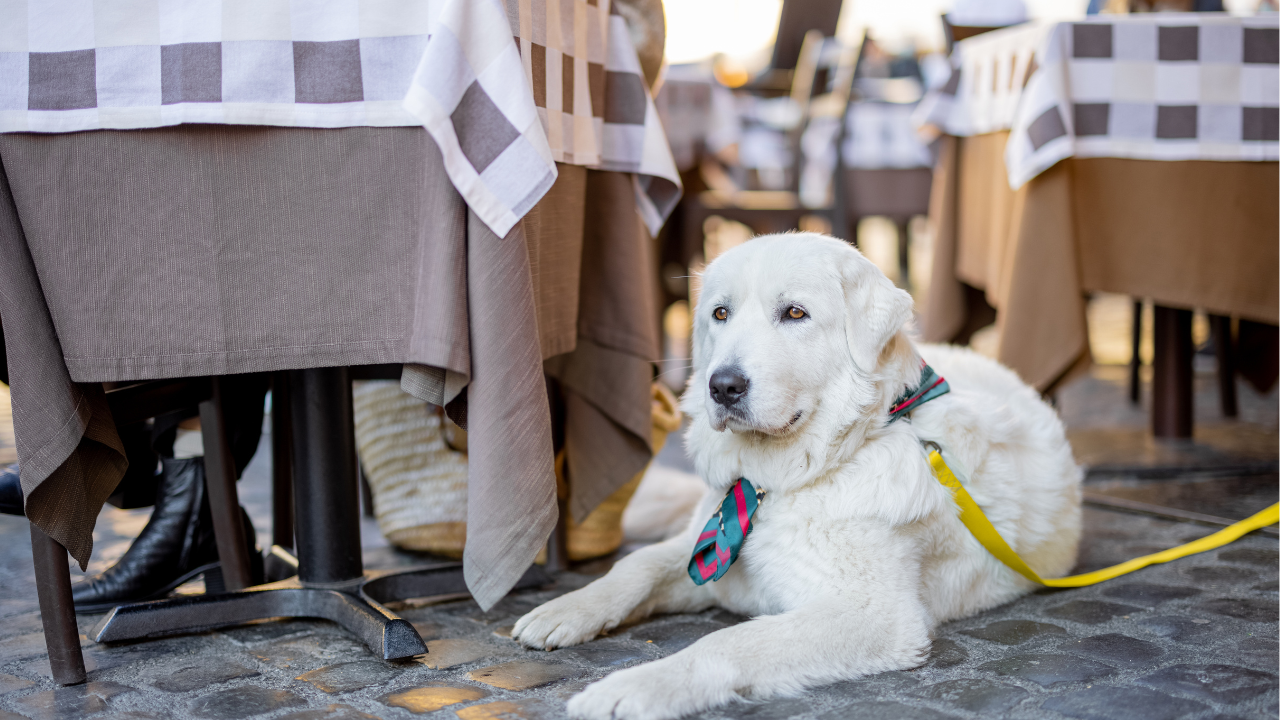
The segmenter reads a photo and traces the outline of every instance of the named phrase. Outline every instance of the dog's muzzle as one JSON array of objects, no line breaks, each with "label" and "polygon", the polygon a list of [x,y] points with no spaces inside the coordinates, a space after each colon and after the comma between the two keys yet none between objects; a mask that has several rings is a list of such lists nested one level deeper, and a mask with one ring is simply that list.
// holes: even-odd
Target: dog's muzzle
[{"label": "dog's muzzle", "polygon": [[727,408],[735,405],[746,396],[750,383],[740,369],[735,366],[721,368],[715,371],[710,378],[709,387],[710,395],[714,402]]}]

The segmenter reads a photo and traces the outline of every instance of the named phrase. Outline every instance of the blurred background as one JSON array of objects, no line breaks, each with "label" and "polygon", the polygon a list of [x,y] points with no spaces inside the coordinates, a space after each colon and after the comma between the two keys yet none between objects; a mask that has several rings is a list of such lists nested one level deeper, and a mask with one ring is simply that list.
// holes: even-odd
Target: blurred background
[{"label": "blurred background", "polygon": [[[1209,299],[1221,277],[1175,301],[1179,281],[1145,279],[1139,261],[1134,283],[1099,283],[1086,277],[1063,295],[1070,309],[1009,288],[1028,277],[1053,278],[1062,262],[1045,257],[1017,265],[1010,259],[1019,243],[1036,247],[1049,216],[1021,205],[1047,192],[1044,176],[1011,191],[1004,151],[1020,105],[1042,71],[1044,45],[1058,22],[1131,16],[1126,22],[1151,25],[1220,23],[1277,11],[1272,0],[906,0],[899,2],[812,0],[672,0],[665,3],[665,61],[655,98],[686,192],[656,241],[660,269],[663,351],[660,380],[678,394],[687,385],[699,271],[716,256],[756,235],[797,229],[824,232],[849,240],[916,300],[916,329],[922,340],[967,345],[1010,366],[1060,410],[1077,455],[1098,488],[1143,477],[1197,477],[1246,470],[1251,479],[1224,494],[1212,481],[1200,488],[1210,496],[1273,496],[1277,445],[1276,338],[1271,312],[1238,312],[1240,306]],[[1107,223],[1062,232],[1083,268],[1111,262],[1119,248],[1150,242],[1161,248],[1152,212],[1174,196],[1167,187],[1148,199],[1120,187]],[[1233,224],[1221,202],[1206,197],[1205,203],[1179,208],[1180,216],[1198,227],[1184,239],[1188,250],[1225,237],[1245,256],[1275,247],[1274,221],[1245,229]],[[966,54],[975,67],[1009,67],[1007,88],[960,77]],[[1273,163],[1207,163],[1237,177],[1241,188],[1258,186],[1248,173],[1274,171]],[[1154,173],[1183,173],[1190,165],[1125,159]],[[1037,332],[1000,337],[1016,316],[1028,318]],[[1071,168],[1101,167],[1106,159],[1060,161]],[[1086,208],[1076,187],[1057,201]],[[1275,281],[1261,276],[1239,283],[1260,291]],[[1274,199],[1259,197],[1257,207],[1274,214]],[[1056,353],[1053,365],[1037,360]]]}]

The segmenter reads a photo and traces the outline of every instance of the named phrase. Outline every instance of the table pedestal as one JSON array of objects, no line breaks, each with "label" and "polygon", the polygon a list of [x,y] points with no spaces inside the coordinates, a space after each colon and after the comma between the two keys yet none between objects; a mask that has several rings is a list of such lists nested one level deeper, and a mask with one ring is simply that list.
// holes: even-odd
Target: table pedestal
[{"label": "table pedestal", "polygon": [[1154,352],[1152,402],[1152,432],[1156,438],[1191,438],[1193,431],[1193,345],[1191,333],[1192,311],[1165,307],[1156,304],[1154,308],[1153,319]]},{"label": "table pedestal", "polygon": [[[364,572],[362,565],[350,375],[346,367],[293,371],[290,376],[294,441],[297,577],[233,593],[186,597],[114,607],[95,627],[90,637],[101,643],[194,632],[270,618],[314,617],[334,621],[361,639],[371,651],[389,661],[426,653],[426,646],[412,626],[381,605],[396,600],[467,592],[461,563],[445,563],[403,571]],[[522,577],[516,588],[536,587],[550,581],[542,569],[534,566]],[[279,547],[271,548],[276,562],[289,564],[293,559]]]}]

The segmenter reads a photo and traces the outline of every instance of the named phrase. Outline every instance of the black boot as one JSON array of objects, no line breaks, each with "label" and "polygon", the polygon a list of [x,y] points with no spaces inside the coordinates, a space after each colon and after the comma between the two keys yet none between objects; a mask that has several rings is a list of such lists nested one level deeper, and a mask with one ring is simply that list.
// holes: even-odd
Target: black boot
[{"label": "black boot", "polygon": [[19,474],[19,468],[17,464],[0,469],[0,514],[16,515],[20,516],[24,515],[24,501]]},{"label": "black boot", "polygon": [[[165,597],[178,586],[203,574],[207,592],[221,592],[224,588],[205,486],[203,458],[163,459],[163,477],[158,488],[155,508],[148,523],[120,560],[106,571],[72,586],[75,611],[82,613],[104,612],[117,605]],[[249,540],[251,569],[256,584],[262,576],[262,560],[247,513],[240,509]]]}]

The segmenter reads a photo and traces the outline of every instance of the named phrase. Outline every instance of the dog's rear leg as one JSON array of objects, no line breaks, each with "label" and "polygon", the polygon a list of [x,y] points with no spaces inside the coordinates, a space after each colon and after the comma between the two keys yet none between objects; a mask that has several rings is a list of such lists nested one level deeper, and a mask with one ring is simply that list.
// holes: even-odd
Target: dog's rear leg
[{"label": "dog's rear leg", "polygon": [[656,612],[697,611],[710,606],[715,601],[709,586],[699,587],[693,583],[685,569],[692,552],[691,538],[682,535],[638,550],[617,562],[608,574],[583,588],[541,605],[521,618],[512,630],[512,637],[528,647],[551,649],[585,642],[629,619],[635,620]]}]

